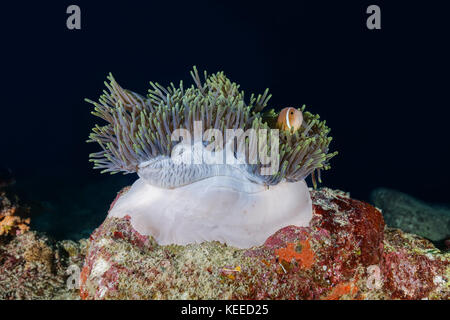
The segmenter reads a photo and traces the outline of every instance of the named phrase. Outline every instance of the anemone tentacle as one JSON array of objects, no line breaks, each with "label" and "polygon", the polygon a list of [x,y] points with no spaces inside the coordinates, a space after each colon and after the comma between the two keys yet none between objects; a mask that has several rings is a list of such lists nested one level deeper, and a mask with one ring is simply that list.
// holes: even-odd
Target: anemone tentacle
[{"label": "anemone tentacle", "polygon": [[[107,77],[109,82],[105,82],[106,89],[97,102],[85,99],[95,107],[92,114],[104,120],[107,124],[102,126],[96,125],[92,130],[88,142],[97,142],[103,150],[90,155],[90,160],[95,164],[93,168],[112,173],[122,172],[127,173],[138,172],[142,164],[157,159],[168,160],[177,141],[171,141],[171,135],[174,130],[184,128],[193,133],[195,121],[201,121],[203,129],[218,129],[225,136],[226,129],[275,129],[271,121],[277,114],[272,110],[262,113],[263,109],[267,106],[271,96],[267,88],[263,94],[251,95],[248,104],[239,85],[229,80],[222,71],[211,75],[204,72],[204,81],[202,81],[196,68],[190,73],[195,83],[186,89],[181,80],[178,87],[172,83],[167,87],[151,82],[147,97],[122,88],[111,74]],[[330,169],[329,161],[338,152],[328,153],[332,138],[328,136],[330,130],[319,116],[306,111],[304,106],[298,110],[303,112],[303,125],[296,131],[279,131],[279,149],[278,160],[280,165],[278,172],[272,175],[259,175],[263,165],[247,163],[247,170],[256,176],[267,185],[277,184],[284,179],[289,182],[299,181],[312,174],[314,185],[316,173],[320,183],[320,171]],[[242,136],[242,140],[247,150],[253,150],[250,145],[252,141]],[[268,137],[265,152],[270,152],[270,137]],[[186,175],[194,174],[185,168]],[[247,162],[250,155],[246,154]]]}]

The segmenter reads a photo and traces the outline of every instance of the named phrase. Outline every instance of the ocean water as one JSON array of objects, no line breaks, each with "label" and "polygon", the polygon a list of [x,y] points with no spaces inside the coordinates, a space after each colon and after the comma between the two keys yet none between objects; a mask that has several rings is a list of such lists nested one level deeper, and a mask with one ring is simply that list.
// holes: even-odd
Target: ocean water
[{"label": "ocean water", "polygon": [[136,175],[127,175],[103,175],[94,181],[77,181],[72,178],[71,183],[67,183],[67,179],[53,179],[41,180],[38,184],[33,180],[27,181],[19,180],[8,190],[19,195],[21,203],[30,207],[31,229],[46,233],[53,238],[59,240],[67,239],[76,240],[88,237],[105,219],[110,205],[119,191],[124,187],[130,185],[136,179]]}]

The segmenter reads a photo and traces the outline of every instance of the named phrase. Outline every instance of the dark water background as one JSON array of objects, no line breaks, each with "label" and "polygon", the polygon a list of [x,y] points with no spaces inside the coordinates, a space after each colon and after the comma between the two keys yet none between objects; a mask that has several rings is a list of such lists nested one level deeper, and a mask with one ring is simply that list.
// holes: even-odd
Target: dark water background
[{"label": "dark water background", "polygon": [[[32,220],[35,228],[49,232],[59,238],[75,238],[88,235],[105,217],[107,208],[118,190],[134,180],[136,176],[107,176],[91,169],[87,154],[98,150],[97,145],[84,143],[97,119],[90,114],[91,106],[82,100],[86,97],[96,99],[102,92],[107,73],[112,72],[121,85],[145,95],[151,80],[167,85],[170,81],[190,83],[189,71],[193,65],[211,72],[223,70],[247,92],[262,92],[268,86],[273,94],[270,107],[300,106],[306,104],[311,112],[320,114],[331,128],[334,139],[330,148],[341,153],[331,161],[332,170],[324,173],[324,185],[348,191],[356,198],[368,200],[370,191],[379,186],[397,189],[429,202],[448,203],[450,172],[447,159],[450,154],[448,127],[449,116],[449,30],[447,12],[441,1],[414,2],[406,1],[385,2],[347,1],[244,2],[240,1],[128,1],[124,2],[88,1],[10,3],[3,7],[1,20],[2,54],[0,132],[0,166],[10,167],[16,174],[16,187],[22,198],[33,204],[35,216]],[[382,15],[382,30],[371,31],[366,28],[366,7],[371,4],[380,4]],[[82,29],[74,32],[66,28],[66,8],[71,4],[80,5],[82,14]]]}]

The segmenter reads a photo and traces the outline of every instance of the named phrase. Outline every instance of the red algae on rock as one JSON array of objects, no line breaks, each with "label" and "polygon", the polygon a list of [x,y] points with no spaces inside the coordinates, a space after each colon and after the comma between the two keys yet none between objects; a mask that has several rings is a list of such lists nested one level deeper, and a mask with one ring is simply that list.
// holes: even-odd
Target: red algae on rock
[{"label": "red algae on rock", "polygon": [[323,298],[325,300],[338,300],[344,296],[344,295],[355,294],[358,290],[356,286],[351,282],[349,283],[341,283],[336,286],[332,290],[328,295]]},{"label": "red algae on rock", "polygon": [[311,249],[311,245],[308,238],[308,240],[300,241],[297,243],[287,243],[287,247],[275,250],[275,254],[282,260],[286,262],[290,263],[293,259],[298,262],[300,266],[306,269],[310,269],[314,262],[314,253]]},{"label": "red algae on rock", "polygon": [[369,204],[351,198],[345,193],[324,188],[311,191],[313,206],[313,217],[309,227],[287,226],[269,237],[263,245],[246,249],[239,249],[216,242],[205,242],[200,244],[159,246],[153,238],[141,235],[133,229],[128,218],[108,218],[91,236],[89,249],[81,275],[81,298],[86,299],[449,299],[450,254],[441,252],[424,239],[385,227],[381,212]]}]

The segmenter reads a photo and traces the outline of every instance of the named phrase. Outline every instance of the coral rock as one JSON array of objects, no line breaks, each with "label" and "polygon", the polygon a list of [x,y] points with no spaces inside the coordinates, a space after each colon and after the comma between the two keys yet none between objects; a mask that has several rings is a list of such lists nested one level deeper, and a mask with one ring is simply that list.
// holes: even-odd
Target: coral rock
[{"label": "coral rock", "polygon": [[200,244],[160,246],[153,238],[139,234],[131,225],[128,217],[122,218],[110,217],[91,235],[89,248],[81,274],[80,296],[84,299],[332,299],[450,299],[449,279],[450,275],[450,255],[437,250],[428,240],[393,229],[387,229],[380,211],[367,203],[352,199],[345,193],[324,188],[310,193],[313,203],[313,217],[309,227],[288,226],[278,231],[267,239],[263,245],[246,249],[239,249],[216,242],[205,242]]},{"label": "coral rock", "polygon": [[399,228],[407,232],[414,233],[431,240],[437,242],[443,241],[450,236],[450,209],[443,207],[433,206],[416,199],[404,193],[389,189],[380,188],[373,191],[371,195],[372,202],[381,209],[387,225],[394,228]]},{"label": "coral rock", "polygon": [[55,242],[44,235],[30,231],[19,235],[0,245],[0,300],[33,299],[79,299],[79,291],[77,287],[77,282],[86,251],[87,240],[81,240],[77,243],[67,240]]},{"label": "coral rock", "polygon": [[13,236],[17,235],[22,234],[29,230],[30,218],[23,217],[29,213],[29,208],[20,206],[17,203],[17,199],[14,201],[9,200],[5,192],[0,192],[0,239],[9,236]]}]

